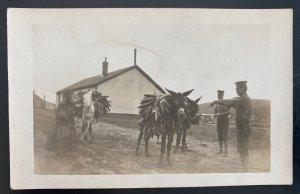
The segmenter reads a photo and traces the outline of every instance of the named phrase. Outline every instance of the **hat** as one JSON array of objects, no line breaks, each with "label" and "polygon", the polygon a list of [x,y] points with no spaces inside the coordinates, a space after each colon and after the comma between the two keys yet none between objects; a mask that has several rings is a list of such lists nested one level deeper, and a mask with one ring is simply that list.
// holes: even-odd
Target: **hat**
[{"label": "hat", "polygon": [[222,90],[217,90],[218,94],[224,94],[224,91]]},{"label": "hat", "polygon": [[246,85],[247,81],[238,81],[234,83],[237,85],[235,86],[240,87],[244,87],[248,85]]}]

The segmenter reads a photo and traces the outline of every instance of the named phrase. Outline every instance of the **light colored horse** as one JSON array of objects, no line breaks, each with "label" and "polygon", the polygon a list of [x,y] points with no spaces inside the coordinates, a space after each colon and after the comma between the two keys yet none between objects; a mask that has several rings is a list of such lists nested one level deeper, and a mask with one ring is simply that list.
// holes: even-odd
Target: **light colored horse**
[{"label": "light colored horse", "polygon": [[82,96],[83,100],[82,115],[82,132],[80,138],[81,142],[85,142],[85,138],[88,142],[93,141],[92,129],[92,125],[95,119],[94,114],[95,112],[95,108],[92,99],[92,94],[93,90],[89,89],[85,90],[84,89],[84,93]]}]

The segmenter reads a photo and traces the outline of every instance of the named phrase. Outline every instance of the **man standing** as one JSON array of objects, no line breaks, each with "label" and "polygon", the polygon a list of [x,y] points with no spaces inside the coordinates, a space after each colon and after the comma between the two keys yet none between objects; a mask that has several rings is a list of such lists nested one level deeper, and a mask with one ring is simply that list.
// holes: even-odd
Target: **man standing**
[{"label": "man standing", "polygon": [[73,116],[74,106],[72,100],[72,92],[68,90],[64,92],[63,97],[64,95],[64,101],[60,102],[56,110],[56,113],[55,126],[47,141],[46,146],[47,150],[56,152],[59,154],[68,153],[68,151],[72,150],[76,147],[75,146],[74,142],[76,141],[76,132],[74,126],[74,120]]},{"label": "man standing", "polygon": [[[216,118],[217,116],[217,129],[219,145],[219,154],[225,154],[222,156],[227,157],[228,155],[228,148],[227,139],[229,122],[228,115],[230,114],[229,112],[229,108],[226,106],[221,104],[217,104],[214,111],[215,115]],[[224,95],[224,91],[220,90],[217,90],[218,94],[218,99],[221,100],[223,99]],[[223,144],[224,146],[224,153],[223,150]]]},{"label": "man standing", "polygon": [[237,95],[239,96],[232,99],[225,99],[213,101],[209,106],[211,106],[211,107],[215,104],[226,105],[224,106],[232,107],[236,109],[236,117],[237,139],[237,150],[240,155],[241,159],[242,166],[244,171],[248,171],[248,151],[249,137],[251,132],[251,128],[249,123],[250,119],[252,113],[251,100],[247,94],[247,84],[246,86],[247,81],[237,81],[239,82],[235,82]]}]

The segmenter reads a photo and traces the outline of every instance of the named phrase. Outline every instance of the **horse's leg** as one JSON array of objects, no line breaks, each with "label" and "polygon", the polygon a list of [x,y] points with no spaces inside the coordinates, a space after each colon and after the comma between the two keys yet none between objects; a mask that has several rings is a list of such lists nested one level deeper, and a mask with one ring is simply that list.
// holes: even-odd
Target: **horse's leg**
[{"label": "horse's leg", "polygon": [[89,142],[88,137],[89,129],[90,125],[90,121],[89,120],[85,118],[84,120],[84,124],[82,130],[82,134],[81,139],[83,143],[84,141],[84,140],[86,137]]},{"label": "horse's leg", "polygon": [[160,168],[163,164],[163,156],[165,152],[166,140],[167,135],[166,132],[164,132],[162,133],[161,146],[161,153],[159,163]]},{"label": "horse's leg", "polygon": [[186,135],[187,129],[185,128],[183,129],[182,142],[182,150],[181,150],[184,154],[186,147]]},{"label": "horse's leg", "polygon": [[85,135],[86,123],[86,122],[83,118],[82,123],[82,129],[80,139],[81,142],[84,142]]},{"label": "horse's leg", "polygon": [[91,128],[92,120],[91,122],[88,118],[87,120],[87,124],[85,130],[85,137],[87,138],[87,142],[90,142],[91,141],[90,130],[90,126]]},{"label": "horse's leg", "polygon": [[185,132],[183,139],[184,141],[184,148],[187,149],[186,138],[187,130],[189,129],[186,129]]},{"label": "horse's leg", "polygon": [[157,139],[156,144],[159,144],[159,141],[160,135],[157,135]]},{"label": "horse's leg", "polygon": [[140,133],[138,137],[137,147],[136,148],[135,155],[138,155],[138,152],[141,140],[142,140],[143,134],[143,129],[140,129]]},{"label": "horse's leg", "polygon": [[91,120],[88,130],[89,130],[89,135],[92,143],[94,140],[94,138],[92,132],[92,123],[93,123]]},{"label": "horse's leg", "polygon": [[150,157],[149,150],[148,152],[148,147],[150,136],[148,135],[146,136],[144,136],[145,142],[145,151],[146,157]]},{"label": "horse's leg", "polygon": [[77,116],[73,118],[72,128],[72,132],[74,140],[77,140],[77,136],[76,129],[75,125],[77,124],[77,120],[78,120]]},{"label": "horse's leg", "polygon": [[178,148],[180,144],[181,139],[182,131],[180,128],[177,133],[176,143],[176,147],[175,148],[174,153],[176,153]]},{"label": "horse's leg", "polygon": [[169,132],[168,137],[167,152],[167,159],[169,166],[171,164],[170,153],[171,151],[171,147],[172,145],[174,132]]}]

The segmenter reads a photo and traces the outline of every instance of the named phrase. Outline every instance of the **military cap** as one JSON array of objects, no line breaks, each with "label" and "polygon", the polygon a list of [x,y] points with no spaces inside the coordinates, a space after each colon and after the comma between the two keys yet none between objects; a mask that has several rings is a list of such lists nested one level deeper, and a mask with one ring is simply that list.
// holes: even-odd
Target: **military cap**
[{"label": "military cap", "polygon": [[239,87],[243,87],[247,86],[246,83],[247,85],[247,81],[238,81],[234,83],[237,85],[235,86]]},{"label": "military cap", "polygon": [[224,94],[224,91],[222,90],[217,90],[218,94]]}]

